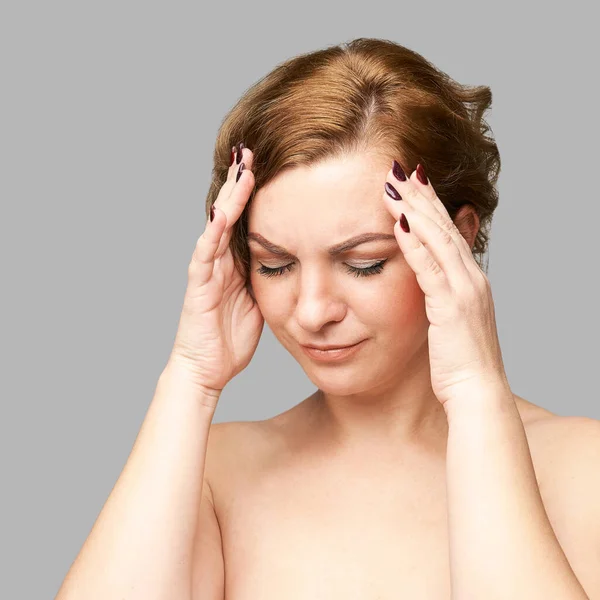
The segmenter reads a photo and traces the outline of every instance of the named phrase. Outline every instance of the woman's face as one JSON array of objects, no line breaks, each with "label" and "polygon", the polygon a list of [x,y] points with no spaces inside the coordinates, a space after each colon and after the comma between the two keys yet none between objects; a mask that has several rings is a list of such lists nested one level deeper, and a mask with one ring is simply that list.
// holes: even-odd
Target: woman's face
[{"label": "woman's face", "polygon": [[[249,210],[248,239],[253,293],[266,322],[280,342],[300,364],[313,383],[327,393],[345,395],[376,389],[383,391],[392,386],[428,354],[423,352],[428,327],[423,294],[412,270],[405,261],[393,233],[394,219],[383,204],[384,183],[392,161],[369,154],[356,154],[345,158],[326,161],[312,167],[298,167],[283,173],[257,192]],[[346,346],[364,340],[359,350],[347,359],[336,362],[320,362],[306,354],[301,345],[321,345]],[[329,249],[355,237],[366,234],[376,234],[382,236],[331,255]],[[260,244],[279,246],[281,254]]]}]

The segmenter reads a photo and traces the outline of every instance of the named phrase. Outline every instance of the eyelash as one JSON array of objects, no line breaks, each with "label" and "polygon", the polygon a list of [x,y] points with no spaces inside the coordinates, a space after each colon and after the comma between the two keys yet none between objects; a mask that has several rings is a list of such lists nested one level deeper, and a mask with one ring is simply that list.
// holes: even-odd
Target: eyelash
[{"label": "eyelash", "polygon": [[[345,265],[348,267],[347,272],[353,274],[357,277],[365,277],[381,273],[383,266],[388,259],[384,259],[366,268],[359,268],[349,265]],[[281,276],[286,270],[290,271],[293,263],[291,263],[282,267],[275,268],[271,268],[261,265],[257,270],[258,273],[266,277]]]}]

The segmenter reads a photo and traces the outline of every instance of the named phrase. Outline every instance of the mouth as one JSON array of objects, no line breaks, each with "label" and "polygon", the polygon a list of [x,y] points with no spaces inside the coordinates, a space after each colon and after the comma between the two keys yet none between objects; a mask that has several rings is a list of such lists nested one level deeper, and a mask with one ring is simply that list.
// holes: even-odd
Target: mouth
[{"label": "mouth", "polygon": [[351,347],[361,342],[358,342],[353,344],[335,345],[320,346],[314,345],[303,345],[304,347],[318,350],[325,351],[341,349]]},{"label": "mouth", "polygon": [[318,347],[301,345],[301,347],[306,354],[317,361],[322,361],[326,362],[343,360],[355,354],[364,344],[366,340],[362,340],[358,343],[346,346],[322,346]]}]

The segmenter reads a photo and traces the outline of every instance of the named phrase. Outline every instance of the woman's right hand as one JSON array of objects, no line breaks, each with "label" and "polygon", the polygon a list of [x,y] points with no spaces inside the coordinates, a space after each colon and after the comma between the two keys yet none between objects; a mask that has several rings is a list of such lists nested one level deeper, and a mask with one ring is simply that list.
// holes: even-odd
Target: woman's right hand
[{"label": "woman's right hand", "polygon": [[[231,379],[248,365],[255,351],[263,329],[264,320],[256,302],[247,290],[244,280],[235,266],[229,244],[232,226],[240,216],[255,184],[252,168],[253,153],[239,144],[236,148],[236,155],[242,154],[241,160],[234,158],[229,170],[227,178],[216,199],[213,221],[207,220],[204,232],[198,239],[188,270],[188,283],[184,299],[182,312],[169,362],[174,363],[185,372],[200,389],[215,398],[215,407],[222,389]],[[240,179],[235,180],[240,171]]]}]

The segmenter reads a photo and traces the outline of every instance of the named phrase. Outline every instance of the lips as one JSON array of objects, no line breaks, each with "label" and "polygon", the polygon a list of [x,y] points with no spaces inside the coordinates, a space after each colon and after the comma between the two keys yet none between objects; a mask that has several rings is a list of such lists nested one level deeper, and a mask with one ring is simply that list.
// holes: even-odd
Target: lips
[{"label": "lips", "polygon": [[[334,363],[346,360],[358,352],[364,345],[365,340],[364,340],[352,345],[343,347],[337,346],[338,347],[325,346],[318,348],[302,345],[301,347],[304,352],[305,353],[314,360],[321,362],[329,362]],[[329,348],[327,351],[320,348]]]},{"label": "lips", "polygon": [[347,344],[334,345],[322,346],[311,345],[301,344],[306,348],[319,350],[324,351],[341,349],[351,347],[361,342],[355,342],[357,343]]}]

